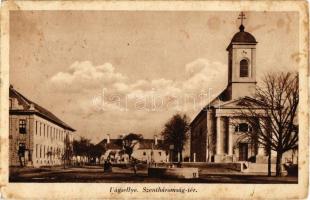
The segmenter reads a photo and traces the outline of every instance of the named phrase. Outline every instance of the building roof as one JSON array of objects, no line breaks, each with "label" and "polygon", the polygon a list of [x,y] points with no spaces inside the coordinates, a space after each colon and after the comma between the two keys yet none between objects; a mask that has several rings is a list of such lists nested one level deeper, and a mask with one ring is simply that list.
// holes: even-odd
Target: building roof
[{"label": "building roof", "polygon": [[157,145],[155,145],[155,143],[154,139],[144,139],[139,143],[139,147],[138,149],[163,149],[163,140],[159,139],[157,139]]},{"label": "building roof", "polygon": [[104,146],[108,149],[117,150],[121,150],[122,148],[122,147],[121,144],[120,146],[121,142],[120,143],[121,139],[110,139],[110,141],[111,142],[107,143],[107,139],[103,139],[102,141],[97,144],[98,145],[106,145]]},{"label": "building roof", "polygon": [[22,106],[24,108],[22,109],[11,109],[10,107],[10,114],[27,114],[31,113],[32,114],[36,114],[66,129],[71,131],[75,131],[75,130],[60,119],[57,117],[51,112],[34,102],[30,100],[14,89],[12,85],[11,85],[9,89],[9,97],[12,98],[16,98],[18,102],[18,104]]},{"label": "building roof", "polygon": [[234,44],[239,44],[237,43],[244,44],[256,44],[257,42],[254,36],[248,32],[246,32],[244,31],[245,27],[241,24],[239,28],[240,31],[235,34],[232,39],[228,47],[227,46],[227,50],[230,49],[231,45]]}]

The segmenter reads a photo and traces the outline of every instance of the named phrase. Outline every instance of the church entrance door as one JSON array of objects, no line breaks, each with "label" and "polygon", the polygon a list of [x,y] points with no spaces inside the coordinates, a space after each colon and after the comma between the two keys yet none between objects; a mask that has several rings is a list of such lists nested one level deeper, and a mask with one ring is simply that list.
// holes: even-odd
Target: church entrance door
[{"label": "church entrance door", "polygon": [[239,143],[239,161],[246,161],[248,157],[248,144],[246,143]]}]

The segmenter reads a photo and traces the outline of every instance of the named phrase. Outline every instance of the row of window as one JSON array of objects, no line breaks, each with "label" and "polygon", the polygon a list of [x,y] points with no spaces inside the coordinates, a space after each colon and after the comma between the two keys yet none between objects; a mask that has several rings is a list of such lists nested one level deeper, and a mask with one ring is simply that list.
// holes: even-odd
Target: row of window
[{"label": "row of window", "polygon": [[47,125],[41,122],[37,121],[35,123],[35,134],[38,135],[53,139],[60,140],[58,141],[63,141],[65,137],[65,135],[63,131],[54,127],[50,126]]},{"label": "row of window", "polygon": [[54,164],[58,164],[58,162],[56,161],[50,160],[52,161],[48,160],[42,160],[44,161],[40,160],[41,161],[37,160],[36,159],[36,163],[39,164],[48,164],[46,165]]},{"label": "row of window", "polygon": [[53,159],[61,157],[62,154],[63,156],[64,150],[63,148],[55,147],[53,148],[52,146],[48,146],[36,144],[36,158],[53,158]]},{"label": "row of window", "polygon": [[[64,131],[61,130],[51,126],[49,126],[41,122],[37,121],[35,123],[35,134],[49,138],[55,139],[61,141],[62,141],[66,138],[65,137]],[[19,133],[22,134],[26,134],[27,132],[27,126],[26,119],[20,119],[19,122]]]},{"label": "row of window", "polygon": [[252,127],[246,123],[242,123],[238,124],[235,128],[235,132],[251,132],[252,131]]}]

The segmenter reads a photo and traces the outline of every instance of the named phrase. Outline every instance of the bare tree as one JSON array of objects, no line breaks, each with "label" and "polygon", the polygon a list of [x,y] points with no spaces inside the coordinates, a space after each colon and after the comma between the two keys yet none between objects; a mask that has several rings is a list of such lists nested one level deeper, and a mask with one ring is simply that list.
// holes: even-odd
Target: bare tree
[{"label": "bare tree", "polygon": [[180,154],[180,159],[182,162],[183,157],[182,152],[184,148],[185,143],[187,140],[189,136],[188,132],[190,128],[189,127],[189,118],[185,115],[175,114],[165,125],[163,130],[162,133],[161,133],[164,139],[164,146],[168,149],[170,145],[173,145],[174,147],[173,151]]},{"label": "bare tree", "polygon": [[268,170],[270,174],[271,158],[271,149],[277,153],[276,162],[276,176],[281,176],[282,155],[287,151],[296,149],[298,144],[298,132],[294,124],[296,117],[299,99],[298,74],[292,73],[281,73],[279,74],[269,74],[265,76],[262,82],[262,85],[257,87],[256,92],[256,98],[249,101],[244,101],[242,105],[246,108],[241,111],[240,116],[249,123],[252,128],[248,133],[251,139],[256,141],[260,144],[264,146],[268,153]]}]

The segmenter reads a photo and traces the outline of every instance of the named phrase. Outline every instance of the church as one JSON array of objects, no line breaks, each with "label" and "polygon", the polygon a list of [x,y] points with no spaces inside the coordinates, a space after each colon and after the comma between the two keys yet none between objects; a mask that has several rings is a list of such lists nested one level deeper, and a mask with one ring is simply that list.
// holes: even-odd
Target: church
[{"label": "church", "polygon": [[191,128],[191,160],[195,162],[232,162],[247,161],[252,159],[256,161],[265,162],[267,158],[264,148],[254,142],[250,142],[245,138],[241,139],[244,132],[250,131],[251,127],[237,114],[244,109],[243,101],[255,101],[254,97],[256,88],[256,50],[257,42],[254,36],[250,33],[245,31],[245,27],[243,24],[244,15],[242,11],[240,15],[241,23],[239,30],[232,38],[230,43],[226,49],[228,54],[228,83],[226,89],[219,94],[216,98],[209,102],[199,113],[190,124]]}]

